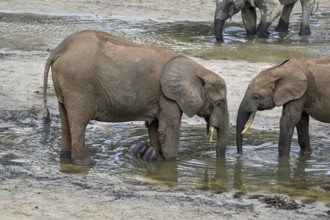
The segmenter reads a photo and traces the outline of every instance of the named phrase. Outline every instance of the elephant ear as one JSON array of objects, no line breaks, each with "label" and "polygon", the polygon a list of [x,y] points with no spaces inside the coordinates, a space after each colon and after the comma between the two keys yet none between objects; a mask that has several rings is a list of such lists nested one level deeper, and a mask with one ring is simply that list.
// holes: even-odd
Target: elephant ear
[{"label": "elephant ear", "polygon": [[175,101],[179,106],[180,108],[187,116],[192,117],[200,110],[204,103],[203,80],[200,76],[202,75],[204,68],[190,59],[183,56],[178,56],[173,58],[164,66],[160,80],[162,92],[168,98]]},{"label": "elephant ear", "polygon": [[281,106],[290,101],[293,100],[297,99],[303,96],[307,88],[307,79],[304,73],[300,70],[298,70],[296,66],[295,68],[297,69],[291,71],[281,71],[281,66],[278,75],[279,78],[276,81],[274,85],[274,97],[273,99],[276,106]]}]

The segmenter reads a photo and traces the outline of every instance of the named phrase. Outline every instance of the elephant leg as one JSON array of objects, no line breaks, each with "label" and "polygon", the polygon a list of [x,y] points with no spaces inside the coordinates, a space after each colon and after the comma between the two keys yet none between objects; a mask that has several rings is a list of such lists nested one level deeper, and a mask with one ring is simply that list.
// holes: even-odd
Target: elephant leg
[{"label": "elephant leg", "polygon": [[159,127],[159,121],[157,120],[155,120],[150,123],[151,124],[146,124],[147,128],[148,128],[149,140],[150,141],[151,149],[148,149],[148,150],[143,157],[144,160],[161,160],[163,159],[161,155],[161,148],[159,140],[159,135],[158,131]]},{"label": "elephant leg", "polygon": [[292,11],[295,4],[296,3],[292,3],[284,6],[279,21],[278,25],[275,27],[275,31],[280,32],[288,32],[289,26],[290,15]]},{"label": "elephant leg", "polygon": [[60,158],[63,159],[71,159],[71,135],[68,118],[66,110],[64,104],[60,102],[58,102],[59,110],[61,125],[61,147]]},{"label": "elephant leg", "polygon": [[310,24],[310,19],[313,1],[309,0],[301,0],[302,10],[302,17],[300,29],[299,34],[301,36],[306,36],[311,35]]},{"label": "elephant leg", "polygon": [[74,111],[68,112],[68,117],[70,126],[71,136],[71,142],[72,150],[71,154],[72,162],[77,165],[88,166],[95,165],[95,161],[90,157],[90,154],[87,147],[85,143],[85,133],[88,122],[92,119],[86,116],[86,112],[81,111],[77,111],[77,109],[81,109],[84,110],[84,108],[83,107],[79,108],[77,106]]},{"label": "elephant leg", "polygon": [[71,157],[74,164],[79,165],[86,166],[95,165],[96,162],[92,159],[85,143],[85,132],[87,124],[87,123],[80,122],[76,122],[76,124],[72,126],[70,126],[71,130],[72,146],[72,150]]},{"label": "elephant leg", "polygon": [[256,35],[257,31],[257,26],[256,24],[257,16],[255,8],[250,5],[251,4],[247,4],[249,3],[245,4],[241,11],[242,19],[248,36],[249,35]]},{"label": "elephant leg", "polygon": [[281,11],[281,6],[279,2],[274,3],[270,2],[269,3],[261,4],[263,5],[259,6],[261,17],[260,22],[257,29],[257,36],[261,38],[267,38],[269,37],[269,33],[268,29],[273,21],[280,15]]},{"label": "elephant leg", "polygon": [[296,126],[298,135],[298,141],[301,148],[301,153],[302,155],[309,154],[312,152],[310,147],[309,128],[309,115],[303,112],[300,120],[297,124]]},{"label": "elephant leg", "polygon": [[136,145],[132,151],[133,156],[138,156],[142,158],[144,160],[160,160],[161,158],[160,151],[161,153],[161,148],[159,143],[159,139],[158,130],[159,124],[158,120],[153,120],[150,124],[146,122],[146,127],[148,128],[149,138],[150,144],[145,142],[142,142]]},{"label": "elephant leg", "polygon": [[148,129],[149,138],[150,144],[156,152],[161,152],[161,149],[159,141],[159,133],[158,135],[159,122],[158,120],[154,120],[149,124],[146,123],[146,126]]},{"label": "elephant leg", "polygon": [[279,151],[279,155],[280,157],[284,156],[287,157],[290,155],[291,143],[294,130],[294,128],[301,118],[303,106],[303,102],[299,101],[291,101],[286,104],[283,107],[282,113],[280,121],[280,133],[278,147]]},{"label": "elephant leg", "polygon": [[179,142],[181,122],[182,112],[178,105],[174,102],[169,100],[164,100],[162,104],[163,108],[161,110],[159,117],[159,129],[158,127],[159,142],[160,144],[162,157],[167,160],[178,158],[177,157],[179,146]]}]

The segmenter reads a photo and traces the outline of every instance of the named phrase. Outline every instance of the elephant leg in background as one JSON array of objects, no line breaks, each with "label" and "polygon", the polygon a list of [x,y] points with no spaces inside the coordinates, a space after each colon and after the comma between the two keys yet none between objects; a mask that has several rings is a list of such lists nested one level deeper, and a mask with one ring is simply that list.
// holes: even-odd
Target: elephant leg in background
[{"label": "elephant leg in background", "polygon": [[242,9],[241,13],[243,22],[246,30],[247,35],[256,35],[257,33],[257,31],[256,26],[257,28],[256,22],[257,18],[256,9],[249,4],[247,2]]},{"label": "elephant leg in background", "polygon": [[312,0],[301,0],[302,12],[302,17],[300,29],[299,34],[301,36],[306,36],[311,35],[310,24],[310,18],[311,14],[312,6],[313,5]]},{"label": "elephant leg in background", "polygon": [[[301,36],[306,36],[311,34],[310,25],[310,18],[312,7],[313,4],[311,0],[301,0],[302,12],[302,17],[300,29],[299,34]],[[292,3],[284,6],[282,12],[279,22],[275,29],[275,31],[280,32],[288,32],[290,16],[291,13],[295,4],[296,3]]]},{"label": "elephant leg in background", "polygon": [[303,112],[300,120],[296,126],[298,135],[298,140],[301,150],[301,155],[310,154],[312,151],[310,147],[309,130],[309,115]]},{"label": "elephant leg in background", "polygon": [[[291,101],[285,104],[283,107],[282,113],[280,121],[280,133],[278,145],[279,154],[280,158],[282,156],[288,157],[290,153],[291,143],[294,130],[295,126],[300,122],[303,109],[304,102],[303,101],[298,99],[298,100]],[[300,129],[302,124],[301,123],[299,127],[300,133],[302,130]]]},{"label": "elephant leg in background", "polygon": [[148,128],[149,138],[150,144],[151,146],[143,156],[143,159],[146,160],[157,160],[161,157],[160,155],[161,151],[161,147],[159,141],[159,135],[158,130],[159,126],[159,122],[158,120],[154,120],[149,124],[146,123],[146,127]]},{"label": "elephant leg in background", "polygon": [[279,2],[277,3],[266,3],[259,6],[261,16],[259,26],[258,24],[257,32],[257,36],[261,38],[267,38],[269,37],[269,33],[268,29],[274,20],[280,15],[281,11],[281,6]]},{"label": "elephant leg in background", "polygon": [[283,8],[279,22],[275,29],[275,31],[280,32],[288,32],[289,27],[289,23],[290,15],[292,11],[295,4],[296,3],[292,3],[292,4],[285,5]]}]

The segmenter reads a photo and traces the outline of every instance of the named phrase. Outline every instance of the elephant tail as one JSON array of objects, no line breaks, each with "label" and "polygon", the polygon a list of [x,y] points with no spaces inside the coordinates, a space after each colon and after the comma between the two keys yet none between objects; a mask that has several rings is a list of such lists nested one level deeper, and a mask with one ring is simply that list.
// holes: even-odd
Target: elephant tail
[{"label": "elephant tail", "polygon": [[44,135],[45,140],[47,139],[50,129],[50,116],[49,111],[47,105],[47,91],[48,77],[50,68],[59,56],[59,53],[56,52],[56,48],[55,51],[51,53],[51,54],[48,58],[45,65],[44,74],[43,91],[44,109],[43,122],[45,137]]}]

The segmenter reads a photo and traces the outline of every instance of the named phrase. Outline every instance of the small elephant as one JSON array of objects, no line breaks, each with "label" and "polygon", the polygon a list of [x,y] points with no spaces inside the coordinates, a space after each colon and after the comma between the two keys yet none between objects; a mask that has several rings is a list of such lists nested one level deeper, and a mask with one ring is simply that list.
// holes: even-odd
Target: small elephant
[{"label": "small elephant", "polygon": [[[52,68],[52,79],[58,101],[62,132],[61,147],[61,158],[68,158],[76,165],[91,165],[96,162],[91,158],[85,143],[85,129],[90,120],[110,122],[144,121],[148,130],[151,148],[145,152],[149,156],[141,155],[147,160],[153,160],[162,159],[169,160],[177,157],[179,145],[179,137],[182,113],[190,117],[197,115],[204,118],[207,123],[207,132],[212,136],[215,128],[218,134],[216,151],[218,156],[225,155],[229,129],[229,119],[226,94],[226,85],[224,80],[219,76],[186,57],[169,50],[136,44],[99,31],[81,31],[68,36],[60,45],[55,48],[47,60],[44,72],[44,83],[45,125],[49,127],[49,116],[47,106],[47,84],[49,69]],[[133,152],[140,155],[139,150],[144,151],[139,143]]]},{"label": "small elephant", "polygon": [[273,108],[276,106],[283,106],[280,122],[280,132],[278,146],[279,156],[283,156],[288,157],[290,153],[291,141],[295,126],[298,134],[298,140],[301,150],[300,154],[310,154],[311,150],[309,136],[309,116],[319,121],[323,122],[330,123],[330,58],[323,58],[321,59],[296,59],[288,60],[277,66],[265,70],[258,74],[249,84],[244,97],[240,104],[237,116],[237,132],[236,136],[238,153],[242,155],[242,148],[243,134],[247,132],[251,125],[256,112]]},{"label": "small elephant", "polygon": [[[214,21],[214,30],[217,42],[223,42],[223,32],[224,24],[228,18],[230,18],[235,14],[241,11],[242,19],[248,36],[249,35],[256,35],[262,38],[267,38],[269,35],[268,29],[272,22],[280,15],[281,11],[281,5],[279,0],[216,0],[216,7]],[[256,8],[259,8],[261,17],[258,27],[256,23],[257,21],[257,17]]]},{"label": "small elephant", "polygon": [[[315,0],[300,0],[301,2],[302,12],[302,16],[300,29],[299,34],[301,36],[306,36],[311,35],[310,24],[310,16],[313,10],[313,5],[315,4]],[[275,29],[275,31],[280,32],[288,32],[290,15],[294,6],[298,0],[280,0],[281,4],[284,5],[279,22]]]}]

